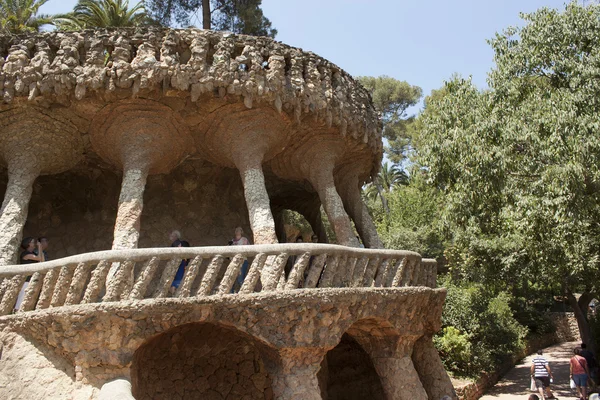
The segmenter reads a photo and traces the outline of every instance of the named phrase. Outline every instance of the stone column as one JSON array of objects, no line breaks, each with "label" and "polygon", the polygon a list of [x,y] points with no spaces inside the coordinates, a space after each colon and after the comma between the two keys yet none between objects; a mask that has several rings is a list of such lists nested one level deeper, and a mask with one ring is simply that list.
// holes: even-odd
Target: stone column
[{"label": "stone column", "polygon": [[271,210],[269,197],[266,188],[262,167],[262,163],[264,152],[257,149],[250,149],[244,146],[243,150],[234,154],[234,162],[240,173],[244,189],[244,193],[249,215],[250,223],[255,244],[267,244],[278,243],[277,238],[274,219]]},{"label": "stone column", "polygon": [[23,228],[26,222],[29,202],[32,194],[32,186],[40,171],[34,156],[22,154],[11,158],[8,164],[8,182],[3,202],[0,211],[0,266],[5,265],[16,264],[19,252],[19,248],[23,232]]},{"label": "stone column", "polygon": [[289,400],[322,400],[317,374],[326,351],[321,348],[286,348],[278,350],[278,360],[273,360],[265,359],[265,368],[267,369],[272,380],[272,384],[274,399]]},{"label": "stone column", "polygon": [[331,225],[335,231],[338,244],[347,246],[358,247],[359,243],[355,236],[350,220],[344,208],[343,202],[337,191],[334,181],[333,172],[334,164],[332,159],[326,154],[326,151],[320,151],[323,162],[317,168],[311,169],[309,180],[316,190],[322,203]]},{"label": "stone column", "polygon": [[407,337],[400,337],[393,335],[383,335],[376,332],[370,333],[363,332],[352,336],[363,348],[369,355],[380,380],[387,399],[410,400],[428,400],[428,396],[421,382],[418,374],[411,358],[413,347],[416,337],[411,336]]},{"label": "stone column", "polygon": [[362,240],[367,248],[384,248],[384,247],[379,237],[375,226],[367,208],[362,199],[360,192],[360,187],[357,173],[347,173],[338,186],[346,209],[351,217]]},{"label": "stone column", "polygon": [[416,342],[413,349],[412,359],[416,370],[430,399],[440,399],[447,395],[453,399],[457,398],[451,381],[442,363],[436,348],[434,347],[431,335],[425,335]]},{"label": "stone column", "polygon": [[144,162],[128,163],[124,166],[124,172],[118,206],[118,210],[114,230],[114,235],[112,249],[128,249],[137,248],[139,239],[141,218],[143,207],[143,196],[148,174],[148,163]]}]

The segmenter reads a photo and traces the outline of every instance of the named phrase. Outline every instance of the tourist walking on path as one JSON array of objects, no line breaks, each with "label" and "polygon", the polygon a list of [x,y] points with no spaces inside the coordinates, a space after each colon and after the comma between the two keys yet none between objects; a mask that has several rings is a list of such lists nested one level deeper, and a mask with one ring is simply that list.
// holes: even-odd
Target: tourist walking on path
[{"label": "tourist walking on path", "polygon": [[586,359],[580,355],[582,349],[578,347],[574,349],[574,356],[570,360],[570,377],[573,381],[576,387],[581,400],[587,400],[587,380],[589,375],[589,371]]},{"label": "tourist walking on path", "polygon": [[[525,400],[533,393],[539,397],[539,393],[530,391],[531,379],[531,365],[533,358],[537,357],[537,353],[527,357],[504,375],[501,381],[488,391],[480,400]],[[565,342],[548,347],[543,350],[544,356],[550,364],[553,377],[553,382],[551,386],[554,396],[561,400],[575,400],[579,398],[577,395],[576,390],[569,387],[569,374],[570,366],[569,361],[573,353],[573,348],[579,346],[581,342]],[[594,400],[590,395],[588,400]]]},{"label": "tourist walking on path", "polygon": [[594,388],[597,384],[598,380],[597,371],[598,373],[598,365],[595,357],[593,353],[589,350],[587,348],[586,344],[582,342],[581,345],[581,350],[580,355],[585,358],[588,367],[589,373],[589,381],[590,387]]},{"label": "tourist walking on path", "polygon": [[535,383],[535,386],[539,392],[542,400],[551,399],[555,398],[550,389],[550,385],[553,379],[552,371],[547,360],[543,355],[543,350],[539,349],[537,355],[532,361],[530,370],[531,376]]}]

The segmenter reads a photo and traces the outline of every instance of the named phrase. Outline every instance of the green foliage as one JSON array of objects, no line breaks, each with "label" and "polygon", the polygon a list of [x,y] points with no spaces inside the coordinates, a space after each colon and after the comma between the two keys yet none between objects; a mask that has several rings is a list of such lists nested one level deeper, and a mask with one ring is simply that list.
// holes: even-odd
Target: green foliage
[{"label": "green foliage", "polygon": [[151,22],[146,13],[143,1],[139,2],[130,9],[128,0],[79,0],[72,13],[56,15],[53,22],[59,30],[80,30],[90,28],[117,27],[129,27],[150,24]]},{"label": "green foliage", "polygon": [[412,182],[405,186],[397,186],[386,195],[390,210],[389,214],[385,213],[379,201],[371,199],[367,202],[381,238],[387,248],[409,250],[418,252],[426,257],[440,258],[443,254],[443,235],[439,221],[439,210],[441,206],[441,197],[439,191],[413,178]]},{"label": "green foliage", "polygon": [[476,89],[469,80],[455,78],[446,84],[441,95],[429,101],[421,117],[422,128],[419,132],[419,161],[429,174],[430,181],[445,192],[444,220],[455,235],[453,239],[455,266],[465,273],[473,266],[490,280],[516,276],[517,282],[525,276],[549,284],[562,283],[564,290],[596,293],[600,275],[600,162],[600,80],[597,75],[600,64],[600,5],[584,6],[570,2],[563,12],[545,8],[522,16],[526,23],[523,27],[508,29],[490,41],[495,53],[496,66],[489,76],[490,90],[482,92]]},{"label": "green foliage", "polygon": [[408,107],[416,105],[422,96],[422,89],[417,86],[413,86],[404,81],[397,80],[388,76],[372,77],[364,77],[357,77],[360,82],[366,89],[370,91],[376,108],[381,112],[384,126],[383,135],[388,141],[388,145],[385,150],[387,155],[392,162],[399,163],[403,161],[406,157],[411,148],[411,137],[408,130],[408,127],[414,118],[407,115],[406,111]]},{"label": "green foliage", "polygon": [[477,377],[484,371],[492,371],[502,362],[524,346],[524,340],[527,334],[527,328],[523,327],[514,317],[510,305],[512,298],[508,293],[502,292],[495,294],[482,285],[474,284],[464,287],[459,287],[446,280],[444,284],[449,289],[442,316],[442,323],[444,328],[435,339],[435,343],[441,355],[446,368],[457,376]]},{"label": "green foliage", "polygon": [[379,197],[383,205],[385,201],[385,197],[390,192],[401,185],[405,185],[408,184],[408,175],[402,169],[395,165],[391,165],[387,162],[383,162],[381,170],[375,180],[365,186],[364,191],[365,197],[370,200],[375,200]]},{"label": "green foliage", "polygon": [[49,0],[0,0],[0,34],[16,34],[28,32],[38,32],[42,26],[52,23],[52,17],[42,14],[38,15],[39,8]]},{"label": "green foliage", "polygon": [[259,36],[268,36],[274,38],[278,31],[273,28],[270,20],[264,16],[261,6],[263,0],[212,0],[208,1],[196,0],[146,0],[146,6],[153,18],[162,24],[168,26],[178,25],[187,26],[195,22],[199,25],[203,25],[201,16],[203,3],[208,3],[210,8],[210,22],[212,29],[230,31],[235,33]]},{"label": "green foliage", "polygon": [[467,335],[463,334],[457,329],[451,326],[443,328],[442,334],[434,337],[434,344],[438,350],[442,358],[446,370],[455,372],[461,371],[463,367],[469,365],[473,357],[471,344]]}]

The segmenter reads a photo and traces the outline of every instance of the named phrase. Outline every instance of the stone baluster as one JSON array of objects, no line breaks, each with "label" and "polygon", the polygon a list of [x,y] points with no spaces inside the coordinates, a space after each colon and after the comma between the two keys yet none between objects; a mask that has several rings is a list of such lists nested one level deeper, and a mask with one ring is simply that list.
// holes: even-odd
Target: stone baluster
[{"label": "stone baluster", "polygon": [[363,278],[365,274],[366,269],[369,264],[370,260],[368,256],[362,256],[358,261],[355,267],[353,275],[351,281],[351,287],[360,287],[362,284]]},{"label": "stone baluster", "polygon": [[84,287],[87,281],[88,277],[90,273],[91,267],[85,263],[79,263],[75,269],[74,275],[65,301],[65,305],[79,304],[84,294]]},{"label": "stone baluster", "polygon": [[236,254],[230,262],[228,266],[224,276],[220,284],[218,289],[217,294],[225,294],[230,293],[236,279],[240,272],[240,268],[246,258],[240,254]]},{"label": "stone baluster", "polygon": [[81,303],[93,303],[97,301],[104,286],[111,264],[105,260],[101,260],[93,271],[90,280],[83,298]]},{"label": "stone baluster", "polygon": [[387,272],[389,268],[393,267],[394,259],[389,258],[391,259],[386,259],[379,265],[375,278],[374,286],[376,287],[380,287],[384,286],[385,280],[386,275],[387,277]]},{"label": "stone baluster", "polygon": [[129,300],[138,300],[143,299],[146,293],[147,289],[153,278],[158,268],[160,261],[159,257],[152,257],[145,265],[132,290],[129,295]]},{"label": "stone baluster", "polygon": [[32,276],[26,290],[19,312],[31,311],[35,309],[36,302],[41,291],[44,279],[45,274],[37,272],[32,275]]},{"label": "stone baluster", "polygon": [[380,257],[371,258],[366,268],[365,267],[365,272],[363,277],[362,284],[365,287],[371,287],[374,283],[375,275],[378,269],[381,265],[383,263]]},{"label": "stone baluster", "polygon": [[154,294],[154,298],[159,298],[166,297],[168,293],[176,274],[179,267],[182,262],[182,259],[173,259],[168,261],[164,269],[159,283]]},{"label": "stone baluster", "polygon": [[402,261],[405,257],[402,258],[394,260],[394,262],[389,264],[388,268],[385,275],[384,275],[382,284],[384,287],[388,287],[392,286],[392,284],[397,272],[400,268],[402,264]]},{"label": "stone baluster", "polygon": [[203,277],[199,288],[197,292],[197,296],[206,296],[210,295],[222,266],[224,261],[224,256],[218,255],[212,258]]},{"label": "stone baluster", "polygon": [[26,279],[26,275],[16,275],[9,280],[3,297],[0,303],[0,315],[6,315],[11,313],[14,307],[19,293]]},{"label": "stone baluster", "polygon": [[338,267],[343,257],[338,255],[328,257],[326,265],[324,269],[322,277],[319,283],[319,288],[323,288],[332,287],[335,275],[337,273]]},{"label": "stone baluster", "polygon": [[265,253],[260,253],[255,256],[252,264],[245,279],[239,292],[241,294],[248,294],[254,292],[257,283],[265,264],[267,257]]},{"label": "stone baluster", "polygon": [[297,400],[321,400],[321,392],[317,376],[321,363],[326,352],[323,348],[287,348],[278,350],[278,360],[265,360],[265,366],[272,380],[272,384],[273,394],[275,399]]},{"label": "stone baluster", "polygon": [[106,287],[106,293],[103,298],[103,302],[112,302],[127,298],[133,286],[133,278],[135,262],[131,261],[125,261],[118,263],[113,263],[112,268],[114,272],[112,276],[109,275],[109,281]]},{"label": "stone baluster", "polygon": [[[267,263],[265,267],[261,276],[261,280],[263,288],[263,291],[272,291],[276,290],[279,283],[280,279],[283,274],[285,265],[287,261],[288,257],[288,253],[280,253],[276,258],[272,256],[268,258]],[[274,260],[269,260],[274,258]]]},{"label": "stone baluster", "polygon": [[51,302],[52,298],[60,272],[61,269],[55,268],[47,272],[47,273],[43,280],[42,289],[36,306],[36,310],[44,309],[49,307]]},{"label": "stone baluster", "polygon": [[181,298],[186,298],[190,296],[192,286],[199,272],[200,266],[202,262],[202,258],[200,256],[196,256],[188,265],[186,268],[184,276],[183,281],[178,289],[177,288],[176,297]]},{"label": "stone baluster", "polygon": [[75,269],[75,265],[68,265],[61,267],[52,296],[50,304],[51,307],[56,307],[63,306],[65,302],[69,289],[73,276]]},{"label": "stone baluster", "polygon": [[327,260],[327,254],[322,254],[314,258],[309,268],[308,276],[304,285],[304,288],[316,288],[317,285],[322,272],[325,265],[325,261]]},{"label": "stone baluster", "polygon": [[392,282],[392,287],[397,287],[401,285],[403,275],[406,273],[406,267],[408,262],[408,258],[404,257],[401,261]]},{"label": "stone baluster", "polygon": [[300,282],[304,275],[304,272],[311,258],[311,254],[307,252],[302,254],[296,261],[290,273],[284,289],[285,290],[292,290],[297,288]]}]

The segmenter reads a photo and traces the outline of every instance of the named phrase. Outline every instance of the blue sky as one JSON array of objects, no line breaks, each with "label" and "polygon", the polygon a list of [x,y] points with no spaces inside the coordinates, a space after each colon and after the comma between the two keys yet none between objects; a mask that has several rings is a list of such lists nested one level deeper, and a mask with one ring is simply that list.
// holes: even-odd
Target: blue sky
[{"label": "blue sky", "polygon": [[[493,65],[493,54],[486,40],[494,36],[495,32],[520,23],[519,12],[530,12],[541,7],[563,8],[566,0],[344,0],[263,0],[263,11],[279,32],[276,39],[288,44],[314,52],[330,60],[353,75],[387,75],[422,87],[425,94],[439,87],[454,73],[473,77],[473,81],[480,87],[485,87],[487,73]],[[45,13],[61,13],[71,11],[77,0],[51,0],[40,10]]]}]

